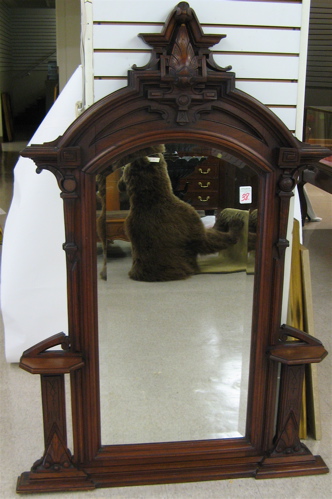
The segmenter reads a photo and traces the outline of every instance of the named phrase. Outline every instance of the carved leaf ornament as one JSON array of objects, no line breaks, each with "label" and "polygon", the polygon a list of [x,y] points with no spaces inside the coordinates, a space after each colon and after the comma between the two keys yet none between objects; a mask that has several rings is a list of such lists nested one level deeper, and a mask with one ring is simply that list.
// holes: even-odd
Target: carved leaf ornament
[{"label": "carved leaf ornament", "polygon": [[168,60],[169,68],[169,73],[174,79],[175,84],[182,86],[190,85],[192,81],[198,74],[198,70],[199,64],[189,39],[188,32],[186,26],[182,25],[179,30],[173,49],[172,53]]}]

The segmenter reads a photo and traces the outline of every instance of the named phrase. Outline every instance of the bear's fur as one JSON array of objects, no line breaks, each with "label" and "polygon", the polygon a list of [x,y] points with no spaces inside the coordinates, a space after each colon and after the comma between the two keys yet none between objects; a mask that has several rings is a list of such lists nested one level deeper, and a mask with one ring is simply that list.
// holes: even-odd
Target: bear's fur
[{"label": "bear's fur", "polygon": [[[184,279],[198,272],[197,255],[217,252],[237,242],[237,236],[243,224],[242,219],[233,219],[226,232],[222,232],[214,228],[206,229],[203,224],[198,214],[192,206],[182,201],[173,194],[166,163],[162,154],[156,154],[160,162],[150,162],[149,157],[142,157],[125,166],[123,173],[118,185],[120,191],[126,190],[130,201],[130,211],[125,223],[125,229],[132,244],[133,264],[128,276],[134,280],[151,282]],[[216,228],[219,223],[217,217]]]}]

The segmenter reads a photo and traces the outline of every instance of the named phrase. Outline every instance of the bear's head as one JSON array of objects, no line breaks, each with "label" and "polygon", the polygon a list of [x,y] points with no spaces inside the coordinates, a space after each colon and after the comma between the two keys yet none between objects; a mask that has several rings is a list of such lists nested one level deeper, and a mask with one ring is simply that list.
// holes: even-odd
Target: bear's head
[{"label": "bear's head", "polygon": [[167,169],[167,164],[164,158],[163,154],[159,153],[152,156],[144,156],[128,164],[124,167],[122,176],[118,184],[120,192],[126,191],[131,200],[136,199],[141,200],[141,202],[151,202],[159,200],[166,195],[172,195],[172,188]]},{"label": "bear's head", "polygon": [[162,143],[157,145],[149,146],[143,149],[138,150],[134,152],[122,157],[121,159],[116,161],[112,163],[112,170],[114,171],[119,168],[123,167],[143,157],[165,152],[165,147]]}]

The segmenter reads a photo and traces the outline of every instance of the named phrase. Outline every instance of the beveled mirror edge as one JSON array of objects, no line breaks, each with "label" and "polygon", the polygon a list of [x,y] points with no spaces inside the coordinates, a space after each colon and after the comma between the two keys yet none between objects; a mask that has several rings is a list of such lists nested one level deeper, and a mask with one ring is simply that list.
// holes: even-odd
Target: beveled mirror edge
[{"label": "beveled mirror edge", "polygon": [[[87,490],[95,487],[202,480],[247,476],[259,478],[328,472],[326,466],[321,459],[299,445],[297,422],[285,391],[280,391],[280,405],[289,418],[278,422],[280,427],[274,428],[277,387],[277,362],[270,357],[269,348],[281,342],[280,321],[284,258],[287,245],[286,233],[289,202],[300,169],[332,153],[327,149],[300,143],[270,111],[249,96],[234,89],[234,75],[214,66],[209,59],[209,49],[204,50],[206,70],[199,74],[199,85],[208,91],[201,107],[191,100],[197,74],[187,75],[187,81],[160,69],[160,59],[155,54],[149,67],[130,72],[129,87],[105,98],[80,116],[64,135],[52,143],[26,148],[21,154],[34,160],[39,170],[48,169],[56,175],[64,201],[69,307],[69,348],[62,353],[63,360],[76,353],[84,359],[84,366],[72,372],[68,365],[60,371],[56,369],[52,353],[36,352],[35,371],[42,376],[45,438],[45,454],[34,465],[31,472],[22,474],[18,484],[17,492],[31,492],[57,490]],[[95,200],[94,174],[125,153],[147,143],[162,143],[165,139],[181,141],[188,134],[192,140],[235,151],[261,170],[261,197],[263,210],[260,219],[261,242],[257,252],[262,263],[255,280],[255,297],[257,308],[254,315],[250,370],[251,398],[248,405],[247,437],[235,440],[169,443],[134,446],[102,447],[100,438],[99,390],[95,255],[86,235],[96,228],[91,208]],[[74,453],[73,458],[66,446],[66,430],[63,421],[63,376],[71,371]],[[179,27],[177,19],[186,26],[194,51],[197,31],[198,23],[186,3],[182,1],[179,15],[174,9],[170,25],[174,31]],[[282,360],[285,381],[291,370],[296,372],[298,389],[301,384],[304,359],[294,366]],[[51,376],[61,401],[60,407],[54,407],[48,385]],[[189,96],[184,111],[173,106],[180,96]],[[175,97],[172,102],[166,100],[162,89],[169,84]],[[286,431],[292,436],[282,450],[279,445]],[[140,123],[135,122],[134,115],[140,113]],[[277,448],[273,441],[275,434],[278,439]],[[166,50],[172,52],[172,47],[166,43]],[[298,392],[297,411],[301,399]],[[159,465],[153,460],[160,456]]]}]

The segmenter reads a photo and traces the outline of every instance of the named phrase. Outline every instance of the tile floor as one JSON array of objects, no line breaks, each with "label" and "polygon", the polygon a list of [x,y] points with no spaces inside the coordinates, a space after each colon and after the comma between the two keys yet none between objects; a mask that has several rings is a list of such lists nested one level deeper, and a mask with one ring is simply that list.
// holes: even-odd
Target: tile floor
[{"label": "tile floor", "polygon": [[108,281],[98,280],[102,432],[103,441],[115,444],[239,437],[245,433],[245,419],[249,365],[250,329],[254,276],[241,272],[222,274],[200,274],[184,281],[172,281],[164,283],[150,283],[131,281],[127,276],[131,266],[130,244],[116,240],[108,265]]},{"label": "tile floor", "polygon": [[[31,465],[41,454],[43,446],[41,430],[41,410],[39,377],[32,376],[21,370],[14,364],[7,364],[4,359],[3,325],[0,319],[0,397],[1,401],[0,418],[0,461],[1,465],[0,484],[0,498],[7,499],[16,497],[15,489],[17,476],[23,471],[28,470]],[[253,479],[226,480],[222,481],[109,489],[101,489],[91,492],[39,494],[39,498],[107,498],[151,498],[156,499],[185,498],[210,499],[223,497],[227,499],[238,498],[245,496],[261,499],[280,497],[326,499],[332,497],[332,473],[325,475],[272,480],[257,481]],[[331,302],[332,294],[331,250],[332,246],[332,197],[308,185],[308,190],[313,207],[317,215],[323,218],[322,222],[307,223],[304,233],[304,244],[310,249],[310,255],[316,335],[321,339],[325,347],[331,352],[332,312]],[[308,438],[305,442],[314,454],[320,454],[331,469],[332,465],[332,363],[329,355],[318,367],[319,386],[321,413],[322,438],[319,442]],[[6,145],[1,155],[0,184],[0,207],[7,212],[12,194],[12,169],[17,153],[26,143]]]}]

